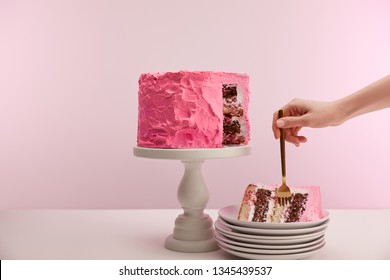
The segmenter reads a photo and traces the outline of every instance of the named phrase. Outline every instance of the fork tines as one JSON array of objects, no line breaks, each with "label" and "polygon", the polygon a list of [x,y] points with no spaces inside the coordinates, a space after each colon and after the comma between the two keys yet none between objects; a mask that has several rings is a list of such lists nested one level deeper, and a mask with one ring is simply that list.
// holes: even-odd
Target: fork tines
[{"label": "fork tines", "polygon": [[291,204],[292,197],[291,196],[285,197],[281,196],[279,197],[278,195],[277,200],[279,205],[283,206]]}]

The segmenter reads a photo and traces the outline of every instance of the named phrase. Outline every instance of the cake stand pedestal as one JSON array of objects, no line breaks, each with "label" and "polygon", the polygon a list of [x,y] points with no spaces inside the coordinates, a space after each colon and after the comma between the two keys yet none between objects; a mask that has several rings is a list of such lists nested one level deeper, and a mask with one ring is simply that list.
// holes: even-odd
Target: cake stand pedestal
[{"label": "cake stand pedestal", "polygon": [[235,146],[233,147],[228,147],[212,149],[159,149],[134,147],[133,152],[135,156],[144,158],[180,160],[184,166],[184,173],[178,188],[177,196],[180,204],[184,211],[176,218],[173,233],[166,238],[164,246],[168,249],[181,252],[205,252],[215,250],[219,248],[214,237],[213,221],[209,215],[203,212],[207,204],[209,196],[208,189],[202,174],[202,165],[206,159],[211,159],[235,157],[249,155],[251,151],[251,146]]}]

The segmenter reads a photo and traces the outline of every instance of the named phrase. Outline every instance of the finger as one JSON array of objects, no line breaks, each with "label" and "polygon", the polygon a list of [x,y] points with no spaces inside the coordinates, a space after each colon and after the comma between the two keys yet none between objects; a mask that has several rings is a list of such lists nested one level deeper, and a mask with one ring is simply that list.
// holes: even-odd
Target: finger
[{"label": "finger", "polygon": [[307,138],[305,136],[295,135],[286,135],[286,141],[287,141],[294,144],[298,147],[301,143],[305,143],[307,142]]},{"label": "finger", "polygon": [[272,127],[272,128],[274,136],[275,139],[279,139],[280,137],[280,130],[278,126],[277,128],[276,122],[278,118],[278,113],[277,111],[273,114]]},{"label": "finger", "polygon": [[302,115],[302,116],[291,117],[287,117],[281,118],[276,121],[276,126],[279,128],[287,128],[302,127],[307,126],[308,120],[306,115]]},{"label": "finger", "polygon": [[300,139],[300,142],[307,142],[307,138],[304,136],[302,136],[298,135],[300,131],[303,128],[301,127],[294,127],[296,128],[292,128],[292,134]]},{"label": "finger", "polygon": [[298,138],[300,143],[306,143],[307,142],[307,138],[304,136],[297,136],[297,138]]},{"label": "finger", "polygon": [[285,141],[286,139],[286,141],[291,143],[298,147],[299,147],[300,143],[299,138],[297,136],[291,135],[286,135]]}]

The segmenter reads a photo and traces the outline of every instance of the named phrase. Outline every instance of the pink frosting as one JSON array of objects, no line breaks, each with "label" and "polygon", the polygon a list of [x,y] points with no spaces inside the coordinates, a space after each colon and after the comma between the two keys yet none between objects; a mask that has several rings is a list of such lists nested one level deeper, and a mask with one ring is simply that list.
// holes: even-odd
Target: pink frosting
[{"label": "pink frosting", "polygon": [[246,128],[248,132],[247,143],[249,139],[249,123],[247,115],[249,100],[249,77],[245,74],[200,71],[196,72],[180,71],[181,72],[151,73],[142,74],[139,79],[138,133],[137,138],[138,146],[158,148],[222,148],[223,124],[223,115],[222,84],[230,84],[234,83],[241,87],[243,98]]}]

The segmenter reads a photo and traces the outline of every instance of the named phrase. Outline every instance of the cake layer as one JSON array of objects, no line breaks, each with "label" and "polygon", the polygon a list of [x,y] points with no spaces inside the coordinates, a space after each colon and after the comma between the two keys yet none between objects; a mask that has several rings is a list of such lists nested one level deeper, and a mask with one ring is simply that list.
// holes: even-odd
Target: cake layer
[{"label": "cake layer", "polygon": [[250,184],[246,189],[243,197],[238,217],[239,220],[247,221],[277,223],[300,222],[312,221],[322,218],[322,212],[320,188],[317,186],[312,186],[290,187],[292,194],[292,200],[290,204],[283,206],[277,204],[277,198],[276,194],[278,186],[269,186],[262,184]]},{"label": "cake layer", "polygon": [[159,148],[220,148],[227,145],[247,144],[250,138],[249,120],[247,115],[249,102],[249,76],[244,74],[204,71],[182,71],[178,72],[154,73],[141,74],[139,81],[138,127],[137,144],[142,147]]}]

